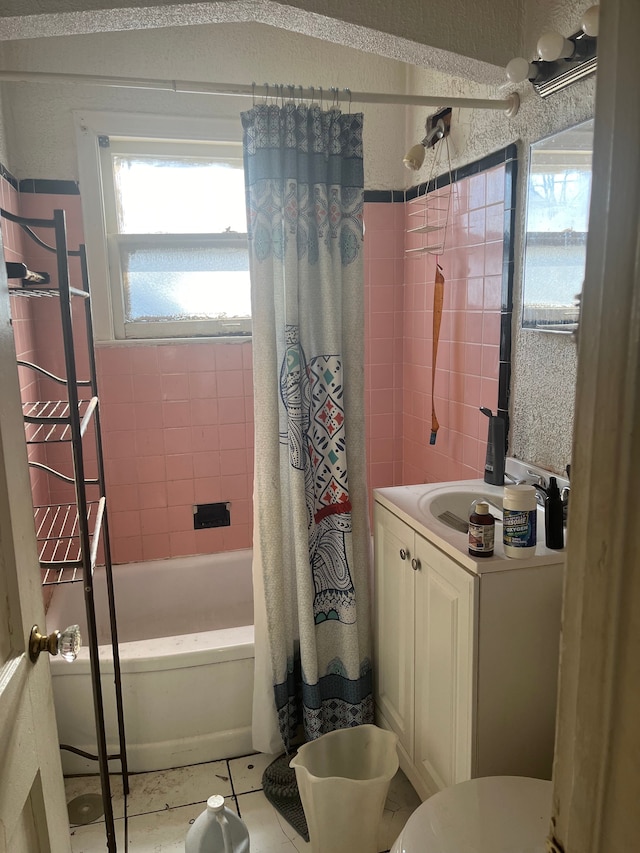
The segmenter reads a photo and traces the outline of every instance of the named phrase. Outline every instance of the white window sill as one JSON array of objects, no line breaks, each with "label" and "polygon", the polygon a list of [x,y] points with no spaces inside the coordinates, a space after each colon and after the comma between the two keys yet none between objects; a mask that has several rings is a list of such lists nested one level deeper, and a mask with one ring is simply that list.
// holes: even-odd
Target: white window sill
[{"label": "white window sill", "polygon": [[238,345],[252,342],[252,336],[198,336],[196,337],[156,338],[126,339],[118,339],[94,341],[95,348],[113,347],[116,346],[128,347],[187,344],[203,344],[218,343]]}]

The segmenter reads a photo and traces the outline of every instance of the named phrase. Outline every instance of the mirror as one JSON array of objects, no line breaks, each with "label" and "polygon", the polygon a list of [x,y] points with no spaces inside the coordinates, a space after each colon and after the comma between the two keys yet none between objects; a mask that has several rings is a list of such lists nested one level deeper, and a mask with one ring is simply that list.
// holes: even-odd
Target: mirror
[{"label": "mirror", "polygon": [[590,198],[593,139],[593,119],[531,145],[527,197],[526,228],[524,259],[523,307],[522,328],[550,332],[570,332],[576,329],[578,318],[577,298],[581,292],[584,274]]}]

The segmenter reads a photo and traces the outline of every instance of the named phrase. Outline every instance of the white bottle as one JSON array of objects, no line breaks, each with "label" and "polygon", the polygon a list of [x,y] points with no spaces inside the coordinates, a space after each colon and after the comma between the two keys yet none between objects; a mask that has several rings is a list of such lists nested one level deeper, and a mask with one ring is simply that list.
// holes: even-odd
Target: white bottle
[{"label": "white bottle", "polygon": [[242,820],[231,810],[224,806],[224,797],[215,794],[207,800],[206,810],[200,814],[188,831],[185,842],[185,853],[250,853],[248,830]]},{"label": "white bottle", "polygon": [[535,487],[531,485],[509,485],[504,487],[503,512],[503,540],[505,556],[515,558],[526,558],[535,555],[537,532],[537,507]]}]

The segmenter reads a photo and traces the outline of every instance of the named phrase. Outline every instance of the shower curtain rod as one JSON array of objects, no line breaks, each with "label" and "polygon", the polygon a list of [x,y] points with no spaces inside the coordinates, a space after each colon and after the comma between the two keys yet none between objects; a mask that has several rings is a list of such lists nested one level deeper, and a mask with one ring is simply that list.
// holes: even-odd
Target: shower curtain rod
[{"label": "shower curtain rod", "polygon": [[504,99],[496,99],[411,95],[398,95],[387,93],[359,92],[331,87],[327,89],[279,84],[242,84],[94,75],[1,70],[0,81],[39,83],[67,83],[119,88],[128,88],[167,91],[178,93],[220,95],[235,95],[257,97],[296,98],[303,100],[325,99],[335,103],[366,103],[399,104],[415,106],[453,107],[503,111],[510,118],[517,114],[520,102],[518,94],[514,92]]}]

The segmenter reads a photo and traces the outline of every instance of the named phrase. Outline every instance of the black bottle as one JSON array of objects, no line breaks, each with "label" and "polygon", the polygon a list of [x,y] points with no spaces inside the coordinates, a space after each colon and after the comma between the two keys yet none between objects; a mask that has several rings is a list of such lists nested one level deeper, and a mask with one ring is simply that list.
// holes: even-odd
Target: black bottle
[{"label": "black bottle", "polygon": [[564,548],[564,527],[563,522],[564,508],[557,482],[555,477],[550,477],[545,499],[544,503],[545,511],[545,543],[547,548],[557,550]]},{"label": "black bottle", "polygon": [[480,411],[489,418],[488,434],[484,475],[484,481],[490,484],[504,486],[505,456],[506,441],[505,436],[505,422],[502,417],[495,415],[487,407],[480,407]]}]

